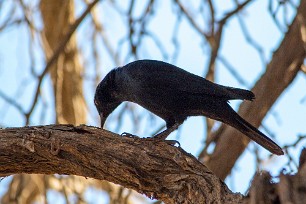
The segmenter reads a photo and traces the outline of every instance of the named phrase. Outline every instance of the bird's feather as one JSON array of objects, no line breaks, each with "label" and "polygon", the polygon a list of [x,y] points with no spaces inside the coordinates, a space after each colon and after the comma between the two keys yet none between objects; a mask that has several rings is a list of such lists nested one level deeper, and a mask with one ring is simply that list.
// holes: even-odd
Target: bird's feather
[{"label": "bird's feather", "polygon": [[[141,85],[142,89],[150,89],[151,92],[153,86],[157,92],[164,90],[170,90],[177,93],[179,96],[181,91],[185,94],[190,94],[195,95],[197,94],[205,96],[203,97],[210,96],[227,100],[238,99],[246,100],[250,100],[254,99],[254,95],[251,91],[219,85],[205,79],[199,76],[195,75],[173,65],[166,63],[158,61],[152,60],[142,60],[134,62],[133,62],[125,66],[123,72],[128,72],[128,76],[130,76],[131,83],[146,82]],[[160,83],[156,84],[155,80],[151,80],[152,78],[157,79]],[[145,69],[145,72],[136,69]]]}]

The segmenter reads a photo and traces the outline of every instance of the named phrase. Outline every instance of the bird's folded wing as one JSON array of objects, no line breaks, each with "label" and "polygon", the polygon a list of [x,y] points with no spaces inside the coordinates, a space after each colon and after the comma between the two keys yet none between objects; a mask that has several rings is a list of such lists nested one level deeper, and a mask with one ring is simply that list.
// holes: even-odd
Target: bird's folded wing
[{"label": "bird's folded wing", "polygon": [[225,100],[236,99],[244,99],[251,100],[254,98],[254,94],[250,91],[228,87],[216,84],[205,79],[201,77],[190,73],[182,69],[169,64],[166,66],[161,66],[157,68],[156,67],[146,68],[147,73],[143,74],[145,72],[136,72],[141,73],[136,76],[134,76],[138,82],[140,81],[145,82],[141,84],[142,88],[152,90],[152,86],[156,91],[171,90],[177,94],[184,93],[188,93],[194,95],[196,94],[215,97],[218,98],[224,98]]}]

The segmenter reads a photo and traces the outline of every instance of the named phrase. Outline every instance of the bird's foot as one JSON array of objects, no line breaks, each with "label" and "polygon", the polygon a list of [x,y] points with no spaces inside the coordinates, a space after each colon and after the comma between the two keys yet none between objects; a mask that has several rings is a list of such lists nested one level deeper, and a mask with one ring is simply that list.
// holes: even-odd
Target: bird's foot
[{"label": "bird's foot", "polygon": [[179,148],[181,146],[179,142],[176,140],[165,140],[163,141],[172,146],[175,146],[177,144]]},{"label": "bird's foot", "polygon": [[136,135],[134,135],[130,133],[124,132],[120,135],[124,137],[135,138],[140,138]]}]

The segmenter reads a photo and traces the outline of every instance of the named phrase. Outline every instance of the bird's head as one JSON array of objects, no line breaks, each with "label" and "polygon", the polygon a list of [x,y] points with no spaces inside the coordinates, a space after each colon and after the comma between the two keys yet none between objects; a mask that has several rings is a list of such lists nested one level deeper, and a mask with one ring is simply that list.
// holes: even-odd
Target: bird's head
[{"label": "bird's head", "polygon": [[108,73],[104,79],[100,82],[96,89],[94,100],[94,103],[98,111],[101,121],[101,127],[102,129],[107,118],[114,110],[116,108],[123,102],[118,99],[117,88],[115,78],[115,70],[112,70],[112,71]]}]

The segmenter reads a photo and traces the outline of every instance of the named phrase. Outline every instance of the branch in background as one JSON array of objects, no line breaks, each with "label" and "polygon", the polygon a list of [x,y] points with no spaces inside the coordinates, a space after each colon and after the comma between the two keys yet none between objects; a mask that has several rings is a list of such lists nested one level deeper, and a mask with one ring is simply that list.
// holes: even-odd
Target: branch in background
[{"label": "branch in background", "polygon": [[265,59],[264,50],[261,45],[254,40],[251,35],[247,28],[247,27],[244,21],[240,15],[238,15],[238,21],[241,29],[243,33],[243,35],[248,43],[256,50],[262,62],[263,67],[266,67],[267,63],[267,60]]},{"label": "branch in background", "polygon": [[[72,174],[102,180],[107,180],[135,190],[151,198],[157,198],[167,203],[260,203],[306,203],[306,196],[302,189],[306,189],[306,181],[305,148],[301,153],[297,175],[281,173],[279,183],[272,182],[272,176],[267,172],[261,172],[256,174],[251,185],[248,196],[244,197],[240,194],[232,193],[223,182],[219,179],[209,170],[192,156],[180,148],[169,145],[164,142],[138,138],[122,137],[108,131],[93,127],[85,126],[57,125],[0,129],[0,176],[6,176],[19,173],[62,174]],[[81,196],[79,191],[83,192],[86,186],[81,187],[83,183],[80,178],[64,177],[57,176],[49,185],[55,185],[58,191],[65,186],[60,180],[68,180],[81,188],[65,189],[67,197],[71,192]],[[123,198],[122,189],[116,192],[121,200]],[[39,182],[43,182],[44,177],[41,175]],[[106,185],[98,182],[94,185]],[[96,181],[88,179],[92,184]],[[55,176],[49,176],[51,180]],[[129,191],[125,199],[130,195]],[[52,183],[60,182],[56,185]]]},{"label": "branch in background", "polygon": [[[223,28],[226,24],[229,19],[237,14],[251,2],[251,0],[247,0],[239,5],[237,2],[236,8],[231,11],[227,12],[225,16],[220,20],[216,20],[214,12],[215,12],[214,6],[212,2],[208,0],[208,4],[211,15],[211,21],[207,23],[213,24],[211,26],[211,30],[210,34],[207,34],[196,21],[185,7],[179,0],[174,0],[175,4],[179,7],[180,11],[186,18],[190,24],[204,39],[206,41],[209,43],[211,51],[210,52],[210,58],[207,67],[207,72],[205,78],[211,81],[214,81],[215,69],[216,60],[218,56],[219,52],[220,45],[223,35]],[[211,132],[214,122],[215,121],[206,117],[207,140],[211,140]],[[214,25],[216,22],[218,23],[217,30]]]},{"label": "branch in background", "polygon": [[281,173],[279,177],[279,183],[274,183],[271,175],[267,172],[261,172],[256,174],[252,182],[248,198],[244,200],[244,203],[282,203],[280,204],[294,203],[301,204],[306,203],[305,189],[306,187],[306,165],[304,164],[306,151],[305,149],[303,149],[300,156],[300,160],[299,171],[294,175],[290,173],[288,174]]},{"label": "branch in background", "polygon": [[11,98],[1,91],[0,92],[0,97],[8,103],[17,109],[21,114],[25,114],[25,112],[23,108],[20,104],[15,101],[15,99]]},{"label": "branch in background", "polygon": [[52,56],[47,63],[42,73],[39,75],[38,80],[38,84],[37,84],[35,93],[33,101],[28,112],[25,114],[26,118],[26,124],[28,125],[30,121],[30,118],[35,107],[37,102],[40,90],[41,85],[45,75],[48,73],[50,68],[64,50],[65,47],[69,41],[71,37],[76,30],[80,24],[91,10],[96,4],[100,0],[94,0],[93,2],[89,4],[87,8],[82,14],[75,22],[59,44],[57,48],[54,52]]},{"label": "branch in background", "polygon": [[237,81],[238,82],[242,85],[246,87],[248,87],[248,82],[241,76],[240,75],[238,71],[237,73],[237,69],[232,65],[230,63],[226,58],[220,55],[218,55],[217,58],[224,66]]},{"label": "branch in background", "polygon": [[[274,53],[272,60],[267,67],[266,71],[252,89],[256,96],[256,99],[253,103],[245,102],[240,106],[239,113],[245,119],[256,127],[260,126],[261,122],[265,116],[277,99],[282,93],[291,83],[295,78],[303,63],[306,55],[306,52],[302,38],[303,32],[300,31],[306,26],[301,25],[301,18],[306,19],[306,0],[302,0],[295,18],[279,47]],[[243,134],[227,126],[224,129],[218,137],[219,139],[216,144],[214,151],[211,155],[207,155],[206,159],[208,167],[217,175],[222,179],[225,179],[232,169],[237,160],[245,149],[250,140],[243,135]]]},{"label": "branch in background", "polygon": [[[288,8],[286,7],[290,6],[296,10],[297,10],[297,6],[295,5],[294,5],[293,1],[289,0],[278,0],[280,1],[269,0],[268,9],[269,13],[271,16],[274,22],[277,27],[281,32],[285,32],[286,31],[288,26],[289,26],[288,19],[286,19],[290,16],[290,12],[288,12]],[[282,9],[283,11],[282,15],[283,17],[283,22],[280,22],[277,17],[278,12]],[[276,2],[276,8],[273,7],[275,7],[273,2]],[[282,23],[285,24],[285,27],[283,27]]]},{"label": "branch in background", "polygon": [[177,4],[180,10],[185,16],[188,21],[191,25],[200,35],[205,37],[207,40],[207,42],[210,36],[204,32],[204,31],[197,23],[192,17],[192,16],[187,10],[183,4],[178,0],[173,1]]},{"label": "branch in background", "polygon": [[43,126],[16,128],[11,128],[0,130],[0,176],[5,176],[22,173],[59,174],[76,175],[110,181],[135,190],[146,195],[150,198],[155,198],[160,199],[166,203],[239,203],[243,197],[239,194],[232,193],[223,182],[195,158],[180,148],[175,147],[163,142],[146,139],[122,137],[107,131],[98,128],[85,126],[57,125],[52,125],[48,126]]}]

